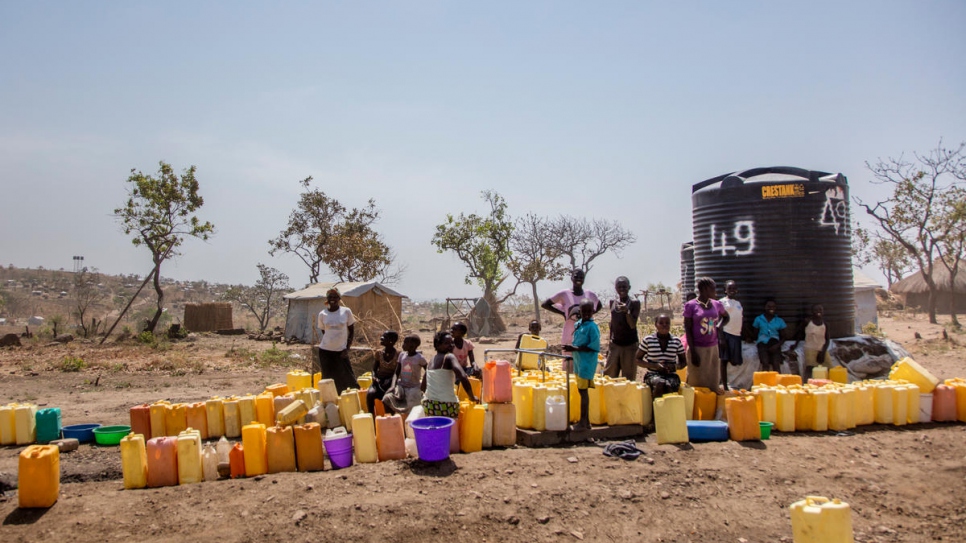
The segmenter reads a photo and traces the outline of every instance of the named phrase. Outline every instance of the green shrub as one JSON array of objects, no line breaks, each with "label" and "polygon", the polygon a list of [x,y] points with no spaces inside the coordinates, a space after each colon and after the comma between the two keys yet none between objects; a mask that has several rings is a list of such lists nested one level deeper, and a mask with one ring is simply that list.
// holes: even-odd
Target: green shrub
[{"label": "green shrub", "polygon": [[79,372],[87,366],[82,358],[69,355],[66,355],[57,369],[63,372]]},{"label": "green shrub", "polygon": [[149,331],[143,331],[136,336],[137,341],[140,343],[153,346],[158,342],[153,332]]},{"label": "green shrub", "polygon": [[871,336],[879,338],[884,338],[885,334],[878,326],[878,325],[872,322],[870,322],[862,326],[861,330],[862,334]]},{"label": "green shrub", "polygon": [[272,347],[260,353],[258,358],[263,365],[290,365],[298,362],[298,359],[292,357],[290,352],[278,348],[276,343],[273,342]]}]

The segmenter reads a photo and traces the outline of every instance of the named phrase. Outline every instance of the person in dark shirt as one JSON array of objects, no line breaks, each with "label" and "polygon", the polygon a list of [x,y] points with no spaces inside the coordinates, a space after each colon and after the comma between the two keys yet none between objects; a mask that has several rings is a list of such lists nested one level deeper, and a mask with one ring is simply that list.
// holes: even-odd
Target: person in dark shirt
[{"label": "person in dark shirt", "polygon": [[637,367],[635,356],[639,340],[637,325],[641,309],[641,302],[630,294],[630,283],[628,277],[620,276],[615,281],[615,287],[618,297],[608,303],[611,314],[608,352],[606,364],[604,370],[605,375],[613,378],[622,375],[629,381],[636,381]]}]

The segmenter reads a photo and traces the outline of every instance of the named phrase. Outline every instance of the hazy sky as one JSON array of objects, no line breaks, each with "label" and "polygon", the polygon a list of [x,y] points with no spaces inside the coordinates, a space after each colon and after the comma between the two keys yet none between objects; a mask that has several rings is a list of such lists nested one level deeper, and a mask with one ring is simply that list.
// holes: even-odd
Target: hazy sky
[{"label": "hazy sky", "polygon": [[[283,229],[306,176],[314,176],[322,189],[348,206],[361,206],[372,196],[384,213],[378,228],[409,269],[398,289],[416,300],[479,294],[478,287],[463,285],[464,266],[452,254],[437,254],[429,240],[447,212],[485,212],[479,191],[494,188],[506,198],[511,214],[565,214],[617,218],[640,238],[622,257],[604,256],[587,277],[590,288],[610,289],[615,275],[629,275],[635,290],[649,282],[678,282],[680,244],[691,239],[690,185],[715,175],[759,166],[788,165],[847,174],[855,196],[876,197],[864,161],[934,148],[940,137],[952,145],[966,140],[966,3],[960,1],[892,2],[435,2],[0,2],[0,265],[72,269],[74,254],[105,273],[148,273],[151,255],[125,238],[111,212],[125,201],[126,180],[132,167],[153,174],[160,159],[180,170],[195,164],[205,204],[199,215],[217,226],[210,242],[187,241],[181,257],[162,266],[162,276],[250,284],[257,278],[256,262],[286,271],[296,289],[308,282],[308,269],[294,256],[269,257],[267,241]],[[541,284],[541,298],[565,284]]]}]

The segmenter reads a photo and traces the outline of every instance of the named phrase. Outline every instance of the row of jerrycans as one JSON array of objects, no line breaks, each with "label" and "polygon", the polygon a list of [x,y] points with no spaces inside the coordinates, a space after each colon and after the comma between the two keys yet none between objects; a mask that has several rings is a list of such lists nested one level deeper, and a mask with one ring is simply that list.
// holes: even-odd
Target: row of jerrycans
[{"label": "row of jerrycans", "polygon": [[27,445],[37,442],[44,444],[60,438],[61,426],[61,408],[48,408],[38,409],[34,404],[26,404],[12,403],[0,407],[0,445]]},{"label": "row of jerrycans", "polygon": [[[161,437],[149,439],[146,443],[142,435],[132,433],[121,441],[122,463],[126,488],[158,487],[193,483],[219,478],[219,464],[226,466],[232,477],[250,476],[291,471],[318,471],[324,468],[324,451],[321,425],[313,422],[302,425],[267,427],[257,422],[243,427],[241,442],[231,446],[227,440],[218,441],[217,449],[208,446],[202,449],[200,433],[189,428],[176,437]],[[402,418],[398,415],[374,418],[369,414],[357,414],[352,420],[353,438],[356,461],[362,463],[406,458]]]},{"label": "row of jerrycans", "polygon": [[[696,396],[690,387],[682,386],[679,393],[665,395],[653,401],[653,414],[658,444],[677,443],[685,443],[689,441],[687,423],[699,410]],[[740,393],[729,397],[720,397],[723,401],[722,412],[728,423],[730,439],[737,441],[760,440],[760,429],[757,405],[755,398],[747,394]],[[710,403],[705,408],[710,409]]]},{"label": "row of jerrycans", "polygon": [[776,387],[763,386],[753,387],[752,393],[756,396],[760,420],[775,423],[775,429],[783,432],[804,431],[840,431],[874,423],[900,425],[920,422],[921,398],[917,385],[906,383],[885,382],[859,383],[847,386],[826,386],[819,388],[808,386]]},{"label": "row of jerrycans", "polygon": [[[270,385],[262,394],[223,398],[213,398],[202,402],[190,403],[174,403],[163,401],[135,406],[130,409],[131,430],[150,438],[169,436],[176,436],[189,427],[197,430],[203,439],[223,437],[238,438],[244,425],[255,421],[273,427],[286,408],[299,401],[305,407],[305,411],[295,408],[290,409],[284,416],[289,417],[283,424],[301,423],[309,408],[320,402],[336,404],[340,402],[340,397],[334,394],[334,384],[329,380],[323,380],[325,391],[332,390],[333,394],[325,393],[318,389],[306,388],[290,393],[287,385],[282,384]],[[292,413],[298,413],[293,418]]]},{"label": "row of jerrycans", "polygon": [[[552,380],[540,383],[539,375],[513,379],[512,399],[516,414],[516,426],[525,429],[560,431],[565,430],[568,422],[579,421],[580,399],[575,379],[571,377],[568,409],[566,381]],[[649,387],[620,378],[616,379],[601,378],[596,380],[593,388],[588,389],[589,401],[589,418],[592,425],[650,424],[652,417],[652,401]]]}]

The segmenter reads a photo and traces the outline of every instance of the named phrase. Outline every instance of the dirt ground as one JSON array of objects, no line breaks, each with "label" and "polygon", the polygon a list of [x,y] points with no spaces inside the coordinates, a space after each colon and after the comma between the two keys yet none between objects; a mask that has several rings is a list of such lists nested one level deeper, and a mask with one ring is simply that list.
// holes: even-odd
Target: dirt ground
[{"label": "dirt ground", "polygon": [[[213,541],[370,541],[399,542],[471,540],[717,542],[792,541],[788,505],[808,495],[835,497],[850,503],[857,542],[928,541],[966,541],[966,424],[926,424],[905,427],[865,426],[848,436],[808,432],[778,435],[759,443],[702,443],[683,446],[657,445],[653,434],[637,440],[645,454],[635,462],[604,457],[600,443],[541,449],[514,448],[456,455],[437,466],[411,460],[359,465],[348,469],[307,474],[289,473],[157,489],[123,490],[119,450],[88,445],[61,456],[62,483],[59,501],[49,510],[18,510],[15,490],[2,490],[16,481],[18,447],[0,447],[0,539],[5,541],[183,540],[200,537]],[[260,353],[272,345],[239,338],[205,335],[158,349],[131,344],[40,346],[0,349],[0,402],[23,401],[63,408],[63,423],[128,424],[128,407],[153,400],[198,401],[211,396],[250,393],[283,379],[291,365],[270,365]],[[966,335],[951,334],[952,342],[941,339],[942,329],[919,320],[881,319],[885,334],[906,346],[921,363],[942,378],[966,375]],[[478,358],[486,348],[511,347],[519,330],[514,329],[494,344],[477,345]],[[302,357],[288,363],[307,368],[307,346],[278,346]],[[62,372],[64,357],[82,357],[86,367],[78,372]]]}]

